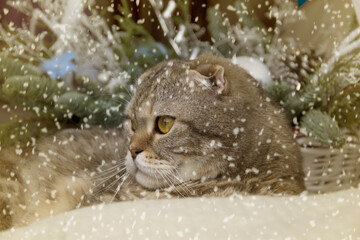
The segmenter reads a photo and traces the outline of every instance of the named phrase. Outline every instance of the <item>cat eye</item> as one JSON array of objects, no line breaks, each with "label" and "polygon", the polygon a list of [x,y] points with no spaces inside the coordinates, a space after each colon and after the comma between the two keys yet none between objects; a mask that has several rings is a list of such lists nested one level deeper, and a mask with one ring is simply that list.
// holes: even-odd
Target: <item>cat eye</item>
[{"label": "cat eye", "polygon": [[131,120],[131,128],[133,132],[134,130],[135,132],[136,128],[135,124],[133,120]]},{"label": "cat eye", "polygon": [[171,117],[167,116],[160,116],[162,117],[158,117],[156,121],[156,129],[159,133],[164,134],[168,133],[172,127],[175,119]]}]

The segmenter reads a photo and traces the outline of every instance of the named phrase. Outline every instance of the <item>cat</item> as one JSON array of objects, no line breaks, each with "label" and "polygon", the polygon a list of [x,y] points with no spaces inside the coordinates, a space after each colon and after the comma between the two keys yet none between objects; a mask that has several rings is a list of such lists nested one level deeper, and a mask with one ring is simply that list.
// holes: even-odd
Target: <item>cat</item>
[{"label": "cat", "polygon": [[0,229],[21,226],[53,214],[96,203],[140,199],[207,196],[228,196],[234,193],[253,194],[298,194],[305,190],[300,150],[293,137],[293,131],[283,109],[269,98],[257,81],[250,76],[246,71],[223,58],[205,54],[192,61],[174,60],[161,63],[143,73],[136,82],[136,90],[125,110],[125,120],[121,129],[66,130],[51,136],[41,138],[35,143],[20,150],[13,148],[3,149],[0,153]]}]

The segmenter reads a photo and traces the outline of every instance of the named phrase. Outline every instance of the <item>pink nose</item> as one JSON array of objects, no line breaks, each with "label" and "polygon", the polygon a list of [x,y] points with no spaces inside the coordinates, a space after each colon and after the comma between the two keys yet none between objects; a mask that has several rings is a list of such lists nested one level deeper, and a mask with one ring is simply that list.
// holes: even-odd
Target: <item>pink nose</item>
[{"label": "pink nose", "polygon": [[129,150],[134,161],[135,159],[136,158],[138,154],[140,154],[143,150],[140,149],[136,147],[130,145],[129,148]]}]

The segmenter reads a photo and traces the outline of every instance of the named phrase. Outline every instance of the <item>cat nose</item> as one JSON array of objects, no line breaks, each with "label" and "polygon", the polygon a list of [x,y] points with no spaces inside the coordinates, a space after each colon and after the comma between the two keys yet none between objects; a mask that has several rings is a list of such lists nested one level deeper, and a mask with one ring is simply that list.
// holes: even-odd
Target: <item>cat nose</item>
[{"label": "cat nose", "polygon": [[138,154],[140,154],[143,150],[140,149],[136,147],[130,145],[129,148],[129,150],[133,159],[134,160]]}]

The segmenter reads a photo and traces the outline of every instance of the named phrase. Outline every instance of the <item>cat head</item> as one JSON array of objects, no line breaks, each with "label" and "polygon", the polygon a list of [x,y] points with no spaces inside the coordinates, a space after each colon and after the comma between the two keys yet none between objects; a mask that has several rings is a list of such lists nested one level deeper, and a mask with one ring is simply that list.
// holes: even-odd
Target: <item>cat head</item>
[{"label": "cat head", "polygon": [[128,172],[135,177],[138,183],[147,188],[152,189],[174,185],[193,180],[214,178],[227,172],[229,168],[236,168],[236,155],[240,148],[238,141],[241,131],[240,124],[246,124],[244,120],[249,111],[244,111],[246,104],[255,104],[260,100],[247,98],[257,92],[256,81],[252,78],[242,69],[237,67],[227,60],[209,55],[204,55],[193,61],[183,61],[175,60],[162,63],[148,70],[137,80],[135,92],[125,111],[126,119],[124,123],[125,134],[128,142],[128,148],[126,158],[126,167]]}]

